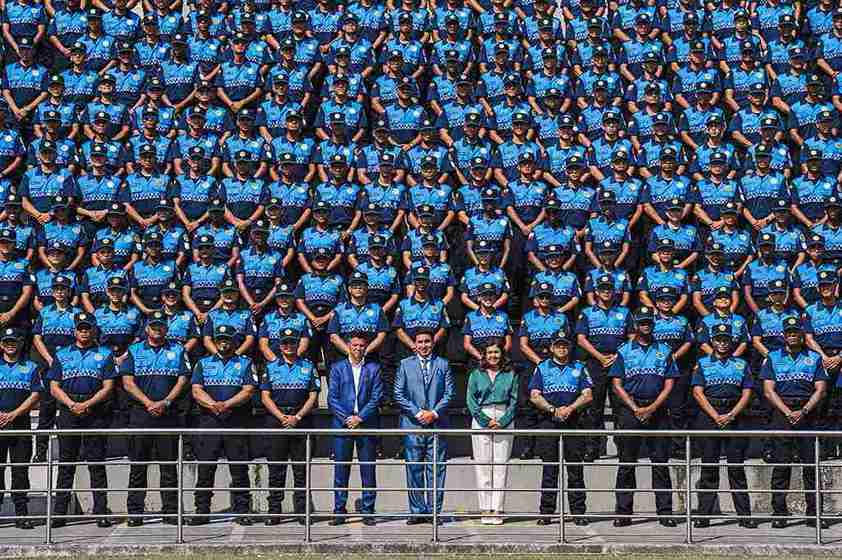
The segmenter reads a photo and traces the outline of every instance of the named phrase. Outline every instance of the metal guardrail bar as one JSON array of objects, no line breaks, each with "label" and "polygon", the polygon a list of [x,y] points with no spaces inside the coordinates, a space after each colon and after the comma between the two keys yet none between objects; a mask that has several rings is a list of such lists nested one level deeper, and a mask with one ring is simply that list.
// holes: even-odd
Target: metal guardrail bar
[{"label": "metal guardrail bar", "polygon": [[[719,489],[694,489],[692,483],[693,468],[734,466],[728,462],[708,463],[695,461],[692,456],[692,439],[713,437],[768,438],[813,438],[815,448],[813,461],[806,463],[751,464],[759,468],[792,467],[813,469],[816,483],[812,492],[816,501],[816,512],[809,515],[791,515],[790,519],[805,519],[815,524],[815,542],[822,545],[822,521],[829,519],[840,519],[840,514],[825,515],[822,510],[822,497],[842,494],[842,490],[822,489],[821,474],[822,467],[821,442],[823,438],[842,438],[842,430],[822,431],[755,430],[735,431],[703,430],[536,430],[511,429],[493,431],[494,435],[558,437],[558,514],[516,513],[498,514],[510,518],[543,518],[558,519],[558,542],[567,542],[567,519],[587,518],[596,519],[639,518],[679,519],[685,522],[685,543],[693,544],[693,520],[729,518],[733,516],[693,514],[692,495],[725,492]],[[0,467],[11,466],[47,467],[46,489],[7,490],[10,494],[21,493],[46,494],[46,518],[44,543],[53,544],[52,521],[96,517],[115,519],[124,518],[126,514],[88,515],[55,515],[53,469],[58,465],[68,466],[101,465],[117,466],[140,465],[175,465],[177,469],[177,487],[109,488],[103,491],[114,492],[175,490],[178,495],[177,512],[168,514],[150,513],[135,516],[142,518],[176,518],[176,542],[184,543],[185,512],[183,503],[184,493],[200,491],[305,491],[305,513],[257,514],[266,517],[304,518],[304,542],[312,542],[312,519],[322,513],[313,511],[312,494],[341,490],[355,492],[367,489],[360,487],[321,487],[313,484],[312,471],[314,466],[385,464],[380,461],[335,461],[313,458],[313,438],[319,436],[396,436],[415,435],[432,436],[432,457],[422,461],[401,461],[393,466],[419,465],[432,466],[432,478],[421,488],[412,489],[428,496],[432,490],[432,512],[418,516],[432,520],[432,541],[439,542],[439,520],[446,514],[438,511],[439,468],[443,466],[438,457],[442,437],[468,437],[481,431],[473,429],[318,429],[290,429],[290,435],[306,435],[305,461],[188,461],[184,459],[185,437],[209,435],[248,436],[283,436],[286,430],[253,428],[233,429],[100,429],[2,430],[0,437],[65,436],[98,436],[129,437],[141,434],[178,437],[178,458],[174,461],[77,461],[64,463],[54,460],[55,437],[47,437],[47,460],[43,463],[0,463]],[[685,507],[684,513],[665,515],[616,514],[612,513],[568,514],[565,499],[569,491],[565,478],[565,469],[571,466],[616,467],[621,465],[683,467],[686,486],[682,489],[634,489],[628,490],[661,493],[684,492]],[[598,436],[661,437],[684,439],[684,458],[665,463],[606,461],[602,462],[566,461],[564,455],[564,437],[581,438]],[[305,465],[305,486],[245,488],[223,487],[201,488],[184,484],[184,466],[209,465]],[[494,461],[489,462],[447,461],[449,467],[474,467],[478,465],[524,465],[521,461]],[[746,489],[742,491],[748,494],[805,494],[805,490]],[[545,488],[497,488],[492,478],[492,487],[487,491],[525,492],[533,493],[549,490]],[[405,513],[355,514],[347,517],[401,518]],[[195,514],[199,517],[239,517],[252,514],[223,513]],[[583,488],[583,492],[592,494],[617,492],[616,488]],[[375,488],[379,492],[408,492],[407,487]],[[478,492],[478,487],[448,488],[448,492]],[[479,513],[459,513],[458,517],[472,518],[491,515]],[[61,489],[74,494],[92,490]],[[754,518],[770,518],[768,513],[751,515]],[[44,516],[30,515],[27,519],[44,519]],[[533,465],[539,468],[546,464],[542,461]],[[22,519],[15,515],[1,518]]]}]

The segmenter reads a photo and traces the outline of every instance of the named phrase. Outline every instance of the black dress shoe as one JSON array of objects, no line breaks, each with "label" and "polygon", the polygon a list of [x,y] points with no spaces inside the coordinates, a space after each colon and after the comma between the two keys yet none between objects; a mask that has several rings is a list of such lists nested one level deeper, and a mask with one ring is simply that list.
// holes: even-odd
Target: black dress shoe
[{"label": "black dress shoe", "polygon": [[252,526],[254,523],[251,517],[247,516],[240,516],[242,517],[237,517],[234,521],[234,523],[240,526]]},{"label": "black dress shoe", "polygon": [[534,453],[533,449],[529,448],[523,450],[519,456],[520,460],[530,460],[534,458]]},{"label": "black dress shoe", "polygon": [[584,517],[578,517],[574,519],[574,525],[579,526],[588,526],[590,522],[588,518]]},{"label": "black dress shoe", "polygon": [[193,516],[187,523],[190,526],[200,526],[209,524],[210,518],[203,515]]},{"label": "black dress shoe", "polygon": [[28,530],[34,529],[34,524],[32,520],[28,519],[23,519],[15,522],[15,526],[17,529]]},{"label": "black dress shoe", "polygon": [[627,518],[618,518],[613,521],[613,526],[616,527],[627,527],[631,525],[632,523],[631,519]]},{"label": "black dress shoe", "polygon": [[67,524],[67,520],[65,519],[52,519],[51,522],[51,528],[61,528],[66,526]]},{"label": "black dress shoe", "polygon": [[165,517],[161,520],[163,524],[176,526],[178,525],[178,521],[177,517]]},{"label": "black dress shoe", "polygon": [[[305,526],[306,524],[306,518],[304,517],[299,517],[297,520],[298,524],[302,526]],[[312,523],[312,518],[311,520],[311,525]]]},{"label": "black dress shoe", "polygon": [[710,525],[710,521],[707,519],[697,519],[696,521],[695,519],[693,524],[694,528],[708,528]]},{"label": "black dress shoe", "polygon": [[666,519],[660,519],[659,522],[661,526],[668,527],[676,527],[678,522],[674,519],[668,518]]},{"label": "black dress shoe", "polygon": [[544,526],[549,525],[553,522],[553,519],[549,517],[543,517],[538,520],[536,524],[540,526]]},{"label": "black dress shoe", "polygon": [[337,526],[345,524],[347,520],[344,516],[348,513],[344,513],[342,514],[336,514],[328,523],[328,525],[333,526]]},{"label": "black dress shoe", "polygon": [[142,518],[129,518],[127,524],[130,527],[137,527],[141,526],[145,523],[144,522]]},{"label": "black dress shoe", "polygon": [[[830,524],[827,520],[823,519],[821,521],[821,528],[824,529],[828,529],[830,528]],[[808,519],[806,523],[809,527],[811,527],[815,528],[816,526],[816,520],[814,519]]]},{"label": "black dress shoe", "polygon": [[97,521],[97,527],[102,528],[108,528],[112,526],[114,524],[111,519],[107,518],[99,518]]},{"label": "black dress shoe", "polygon": [[36,463],[44,463],[47,461],[46,458],[46,451],[42,452],[36,452],[33,456],[31,462]]},{"label": "black dress shoe", "polygon": [[775,519],[774,521],[773,519],[771,526],[776,529],[782,529],[787,527],[787,523],[786,520],[782,519]]},{"label": "black dress shoe", "polygon": [[374,526],[378,523],[374,517],[364,517],[362,521],[362,523],[366,526]]},{"label": "black dress shoe", "polygon": [[751,529],[756,529],[759,525],[758,521],[751,519],[743,519],[745,520],[740,520],[738,524],[740,526],[739,527]]},{"label": "black dress shoe", "polygon": [[406,520],[406,525],[412,526],[413,525],[418,525],[426,523],[426,519],[419,517],[411,517]]}]

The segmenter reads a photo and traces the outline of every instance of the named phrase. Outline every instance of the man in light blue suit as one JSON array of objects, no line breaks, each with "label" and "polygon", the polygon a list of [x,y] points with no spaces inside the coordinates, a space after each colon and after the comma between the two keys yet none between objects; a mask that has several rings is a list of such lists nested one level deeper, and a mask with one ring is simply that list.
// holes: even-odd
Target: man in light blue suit
[{"label": "man in light blue suit", "polygon": [[[454,381],[448,361],[433,355],[433,331],[420,329],[414,333],[415,355],[401,361],[395,384],[395,401],[401,409],[400,427],[410,429],[450,427],[447,409],[454,395]],[[407,521],[408,526],[433,521],[427,517],[433,510],[433,491],[409,490],[410,517]],[[407,462],[412,463],[433,460],[433,435],[406,435],[404,441]],[[433,488],[433,465],[406,464],[409,489]],[[436,511],[441,512],[444,498],[446,447],[445,438],[439,438],[437,450],[438,472],[436,473],[438,493],[435,500]]]},{"label": "man in light blue suit", "polygon": [[[379,428],[379,407],[383,394],[379,363],[365,361],[365,351],[369,341],[365,336],[356,334],[350,337],[347,343],[349,352],[348,357],[332,365],[329,380],[328,405],[332,415],[332,428],[345,428],[350,433],[359,428]],[[370,464],[360,464],[362,487],[371,489],[362,491],[362,500],[357,502],[357,512],[365,514],[373,514],[375,510],[376,488],[376,440],[376,436],[334,436],[334,453],[336,462],[348,462],[352,461],[355,444],[359,461]],[[334,518],[330,521],[330,525],[341,525],[348,519],[346,506],[348,495],[347,490],[335,490]],[[334,471],[334,488],[347,488],[350,474],[350,464],[335,464]],[[376,523],[373,516],[365,515],[363,523],[370,526]]]}]

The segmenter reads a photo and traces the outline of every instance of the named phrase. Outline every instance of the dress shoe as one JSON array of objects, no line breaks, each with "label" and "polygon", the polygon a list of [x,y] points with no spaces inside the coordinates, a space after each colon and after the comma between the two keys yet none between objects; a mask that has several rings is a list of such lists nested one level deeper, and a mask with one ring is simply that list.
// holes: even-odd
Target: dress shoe
[{"label": "dress shoe", "polygon": [[114,524],[111,519],[107,518],[99,518],[97,521],[97,527],[100,528],[108,528],[112,526]]},{"label": "dress shoe", "polygon": [[[299,517],[297,520],[298,524],[302,526],[304,526],[307,524],[306,519],[305,517]],[[312,517],[311,519],[311,525],[312,523]]]},{"label": "dress shoe", "polygon": [[368,526],[374,526],[378,523],[374,517],[364,517],[362,521],[363,525]]},{"label": "dress shoe", "polygon": [[782,519],[775,519],[774,521],[773,519],[771,526],[775,529],[782,529],[787,527],[787,523],[786,520]]},{"label": "dress shoe", "polygon": [[141,518],[129,518],[127,522],[128,527],[138,527],[143,525],[145,521]]},{"label": "dress shoe", "polygon": [[240,526],[252,526],[254,523],[251,517],[247,516],[240,516],[242,517],[237,517],[234,521],[234,523]]},{"label": "dress shoe", "polygon": [[534,453],[533,449],[529,448],[523,450],[519,456],[520,460],[530,460],[534,458]]},{"label": "dress shoe", "polygon": [[51,528],[61,528],[66,526],[67,524],[67,520],[65,519],[52,519],[51,522]]},{"label": "dress shoe", "polygon": [[177,526],[178,524],[178,518],[176,517],[165,517],[161,520],[163,524]]},{"label": "dress shoe", "polygon": [[579,526],[588,526],[590,522],[588,518],[584,517],[578,517],[574,519],[574,525]]},{"label": "dress shoe", "polygon": [[275,526],[280,525],[281,519],[280,517],[270,517],[265,519],[264,524],[266,526]]},{"label": "dress shoe", "polygon": [[28,530],[34,529],[34,524],[32,520],[28,519],[23,519],[15,522],[15,526],[17,529]]},{"label": "dress shoe", "polygon": [[203,515],[199,515],[191,518],[188,522],[188,526],[199,526],[206,525],[210,523],[210,518]]},{"label": "dress shoe", "polygon": [[553,519],[549,517],[543,517],[538,520],[536,524],[540,526],[545,526],[550,525],[553,521]]},{"label": "dress shoe", "polygon": [[[822,519],[821,522],[821,528],[824,529],[830,529],[830,524],[828,520]],[[806,523],[809,527],[811,527],[815,528],[816,526],[816,520],[814,519],[808,519]]]},{"label": "dress shoe", "polygon": [[613,526],[616,527],[626,527],[631,526],[632,522],[631,519],[627,518],[618,518],[613,521]]},{"label": "dress shoe", "polygon": [[44,463],[47,461],[46,456],[46,451],[42,451],[44,452],[36,452],[33,456],[31,460],[32,463]]},{"label": "dress shoe", "polygon": [[333,526],[339,526],[345,524],[347,520],[344,516],[348,513],[344,513],[340,514],[336,514],[328,523],[328,525]]},{"label": "dress shoe", "polygon": [[694,528],[708,528],[710,525],[710,521],[707,519],[697,519],[696,521],[695,519],[693,524]]},{"label": "dress shoe", "polygon": [[753,529],[757,528],[759,524],[757,520],[751,519],[745,519],[739,521],[738,526],[744,528]]},{"label": "dress shoe", "polygon": [[406,520],[406,525],[412,526],[413,525],[418,525],[426,523],[426,519],[419,517],[411,517]]},{"label": "dress shoe", "polygon": [[678,522],[674,519],[668,518],[666,519],[660,519],[659,522],[661,526],[668,527],[676,527]]}]

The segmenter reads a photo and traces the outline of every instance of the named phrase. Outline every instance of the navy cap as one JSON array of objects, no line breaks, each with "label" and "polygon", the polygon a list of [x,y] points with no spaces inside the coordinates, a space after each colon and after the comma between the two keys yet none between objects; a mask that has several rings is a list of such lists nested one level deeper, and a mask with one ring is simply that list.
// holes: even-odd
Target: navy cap
[{"label": "navy cap", "polygon": [[49,110],[44,113],[43,117],[43,121],[48,122],[60,122],[61,118],[60,114],[56,111],[52,110]]},{"label": "navy cap", "polygon": [[757,242],[758,247],[763,246],[770,246],[774,247],[776,244],[776,237],[774,234],[766,232],[768,233],[763,233],[758,237]]},{"label": "navy cap", "polygon": [[276,297],[280,297],[282,296],[287,297],[295,295],[295,286],[289,283],[283,282],[285,283],[279,283],[276,288]]},{"label": "navy cap", "polygon": [[565,252],[562,246],[557,244],[552,244],[547,246],[544,252],[548,256],[546,257],[561,256]]},{"label": "navy cap", "polygon": [[788,290],[788,286],[786,281],[781,279],[776,279],[771,282],[768,286],[769,293],[786,293]]},{"label": "navy cap", "polygon": [[151,245],[163,245],[163,236],[158,232],[152,231],[146,233],[143,239],[143,243],[148,246]]},{"label": "navy cap", "polygon": [[8,340],[12,340],[19,341],[23,339],[24,335],[22,330],[14,327],[8,327],[4,328],[0,334],[0,340],[4,341]]},{"label": "navy cap", "polygon": [[718,242],[709,242],[706,248],[706,252],[709,254],[724,254],[725,250],[723,244]]},{"label": "navy cap", "polygon": [[74,317],[74,323],[77,329],[81,326],[96,327],[96,321],[95,316],[86,312],[79,312]]},{"label": "navy cap", "polygon": [[839,197],[835,195],[831,195],[833,196],[828,197],[824,204],[826,208],[829,207],[842,207],[842,201],[840,201]]},{"label": "navy cap", "polygon": [[314,259],[318,260],[321,259],[325,259],[330,260],[332,252],[328,248],[324,247],[320,247],[314,250]]},{"label": "navy cap", "polygon": [[421,163],[421,168],[430,167],[438,167],[438,161],[436,157],[432,155],[427,155],[422,158]]},{"label": "navy cap", "polygon": [[808,77],[807,82],[807,86],[814,85],[823,85],[824,83],[821,77],[817,74],[812,74]]},{"label": "navy cap", "polygon": [[96,252],[100,251],[104,249],[114,250],[114,242],[111,238],[103,237],[103,238],[96,240],[93,247],[93,251]]},{"label": "navy cap", "polygon": [[739,214],[740,209],[738,204],[733,201],[727,201],[722,207],[720,211],[722,215],[732,214],[736,215]]},{"label": "navy cap", "polygon": [[784,27],[794,27],[796,24],[795,19],[792,14],[785,13],[781,15],[778,20],[779,26]]},{"label": "navy cap", "polygon": [[596,284],[597,288],[607,288],[614,289],[614,281],[613,277],[609,274],[603,274],[597,278]]},{"label": "navy cap", "polygon": [[431,234],[425,234],[421,239],[421,243],[422,247],[434,247],[438,248],[439,244],[438,240],[435,235]]},{"label": "navy cap", "polygon": [[238,292],[239,288],[236,282],[233,279],[229,278],[222,282],[219,288],[221,292]]},{"label": "navy cap", "polygon": [[726,164],[728,161],[728,153],[718,150],[711,154],[710,159],[710,164]]},{"label": "navy cap", "polygon": [[107,289],[122,289],[124,290],[129,286],[124,276],[111,276],[108,280],[106,284]]},{"label": "navy cap", "polygon": [[118,215],[125,215],[126,213],[125,205],[119,202],[115,202],[110,205],[107,210],[107,214]]},{"label": "navy cap", "polygon": [[487,240],[482,239],[477,242],[474,247],[474,253],[479,254],[483,254],[496,253],[497,249],[496,245]]},{"label": "navy cap", "polygon": [[607,254],[616,253],[619,251],[619,247],[618,243],[610,239],[606,239],[598,244],[597,248],[597,252],[601,254]]},{"label": "navy cap", "polygon": [[599,191],[598,198],[600,204],[616,204],[616,194],[612,191],[605,189]]},{"label": "navy cap", "polygon": [[547,282],[540,282],[535,287],[535,295],[538,296],[547,295],[551,296],[554,295],[554,290],[553,285]]},{"label": "navy cap", "polygon": [[535,155],[531,152],[524,152],[519,155],[518,160],[518,164],[527,163],[535,163]]},{"label": "navy cap", "polygon": [[654,295],[656,299],[678,299],[678,292],[676,288],[672,286],[662,286],[657,289]]},{"label": "navy cap", "polygon": [[428,268],[423,266],[419,266],[413,270],[413,281],[424,280],[429,281],[430,277],[430,272]]},{"label": "navy cap", "polygon": [[43,139],[39,147],[39,152],[57,152],[57,146],[55,142],[49,140]]},{"label": "navy cap", "polygon": [[714,338],[723,337],[732,338],[733,335],[731,325],[724,323],[720,323],[713,326],[711,330],[711,337]]},{"label": "navy cap", "polygon": [[152,325],[161,326],[168,326],[168,320],[166,314],[160,311],[154,311],[149,317],[148,322],[148,326],[154,326]]},{"label": "navy cap", "polygon": [[69,203],[69,200],[66,196],[58,195],[54,197],[53,196],[51,208],[54,210],[67,207]]},{"label": "navy cap", "polygon": [[214,331],[214,338],[218,339],[225,338],[231,339],[235,336],[236,332],[235,328],[233,326],[224,324],[216,327]]},{"label": "navy cap", "polygon": [[730,299],[732,295],[731,290],[728,286],[719,286],[714,292],[714,298],[726,298]]},{"label": "navy cap", "polygon": [[658,112],[653,118],[653,122],[655,125],[662,124],[670,124],[670,115],[664,112]]},{"label": "navy cap", "polygon": [[674,147],[670,146],[666,146],[661,150],[660,157],[661,160],[677,160],[678,156],[678,152]]},{"label": "navy cap", "polygon": [[773,212],[788,212],[790,209],[790,203],[788,199],[782,198],[776,198],[772,203],[772,208]]},{"label": "navy cap", "polygon": [[581,155],[576,154],[572,154],[574,155],[569,156],[565,162],[567,169],[572,167],[577,168],[585,167],[585,162]]},{"label": "navy cap", "polygon": [[772,154],[771,153],[771,147],[764,143],[759,143],[755,148],[754,154],[756,159],[759,158],[770,158]]},{"label": "navy cap", "polygon": [[490,187],[482,190],[481,193],[481,201],[497,201],[499,193],[496,189]]},{"label": "navy cap", "polygon": [[155,147],[150,144],[144,144],[139,147],[138,151],[140,156],[149,155],[155,156],[156,152]]},{"label": "navy cap", "polygon": [[180,294],[181,284],[177,281],[171,281],[161,288],[161,294],[164,295],[172,293]]},{"label": "navy cap", "polygon": [[634,318],[635,322],[639,323],[646,322],[654,322],[655,318],[655,312],[653,308],[648,306],[643,306],[634,312]]},{"label": "navy cap", "polygon": [[329,204],[323,200],[317,200],[313,205],[313,212],[329,212],[330,208]]},{"label": "navy cap", "polygon": [[197,243],[197,248],[205,247],[209,247],[213,248],[215,243],[213,236],[207,235],[203,235],[198,238]]},{"label": "navy cap", "polygon": [[485,282],[479,286],[478,291],[478,295],[494,294],[495,296],[497,293],[497,287],[493,283],[489,282]]},{"label": "navy cap", "polygon": [[658,239],[657,244],[657,251],[666,250],[675,250],[675,242],[670,238],[665,237]]},{"label": "navy cap", "polygon": [[825,243],[824,237],[818,234],[812,234],[807,237],[806,243],[808,247],[824,247]]},{"label": "navy cap", "polygon": [[19,195],[15,193],[8,194],[5,202],[3,206],[7,208],[12,207],[18,207],[22,206],[22,202]]},{"label": "navy cap", "polygon": [[349,287],[355,285],[363,285],[368,286],[369,281],[366,273],[357,270],[352,273],[349,278],[348,283]]},{"label": "navy cap", "polygon": [[[604,123],[610,121],[615,121],[620,122],[622,119],[622,117],[618,111],[611,109],[612,110],[607,110],[603,113],[602,120]],[[594,87],[595,91],[597,89],[595,85]]]},{"label": "navy cap", "polygon": [[629,161],[630,155],[626,148],[621,147],[616,149],[612,152],[612,161]]},{"label": "navy cap", "polygon": [[214,198],[209,201],[208,206],[208,212],[224,212],[226,206],[225,201],[220,198]]},{"label": "navy cap", "polygon": [[289,328],[285,328],[279,332],[279,340],[281,343],[288,342],[296,342],[301,338],[297,330]]},{"label": "navy cap", "polygon": [[795,317],[788,317],[784,320],[783,329],[784,332],[801,332],[803,328],[802,322],[799,318]]},{"label": "navy cap", "polygon": [[823,153],[821,150],[814,148],[810,148],[807,152],[804,158],[806,162],[807,161],[823,160]]},{"label": "navy cap", "polygon": [[369,249],[376,248],[385,248],[387,244],[387,240],[385,236],[379,234],[375,234],[370,237],[368,245]]},{"label": "navy cap", "polygon": [[70,289],[72,285],[70,278],[66,276],[59,274],[54,277],[52,281],[52,288],[61,287]]},{"label": "navy cap", "polygon": [[823,270],[818,273],[817,277],[817,281],[819,285],[830,285],[838,283],[838,275],[834,273],[829,271]]},{"label": "navy cap", "polygon": [[0,229],[0,241],[9,241],[14,242],[16,239],[16,235],[15,230],[8,228]]},{"label": "navy cap", "polygon": [[68,249],[64,244],[57,240],[56,240],[49,243],[45,249],[47,253],[55,252],[66,253]]},{"label": "navy cap", "polygon": [[483,168],[483,169],[487,168],[486,160],[479,156],[472,158],[470,164],[471,168],[476,168],[474,169]]}]

